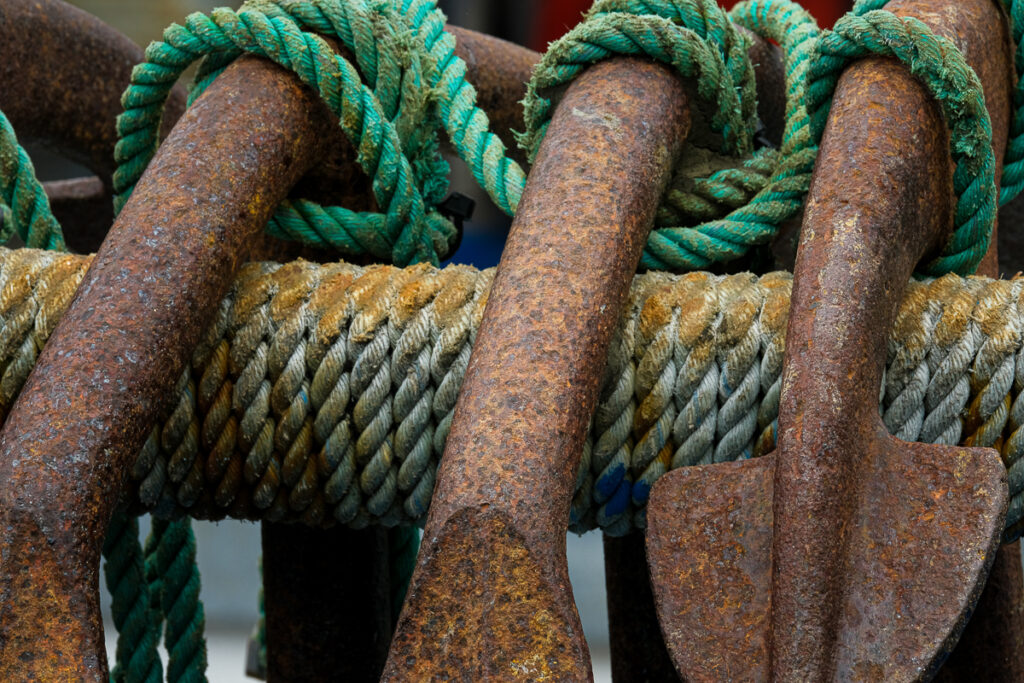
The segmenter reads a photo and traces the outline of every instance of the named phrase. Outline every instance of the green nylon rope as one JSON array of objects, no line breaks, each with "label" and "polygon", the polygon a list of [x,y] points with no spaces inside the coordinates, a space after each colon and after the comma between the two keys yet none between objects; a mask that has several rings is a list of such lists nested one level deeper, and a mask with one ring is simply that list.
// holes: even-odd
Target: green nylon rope
[{"label": "green nylon rope", "polygon": [[[455,227],[438,212],[437,168],[446,168],[438,153],[436,139],[423,133],[423,116],[431,117],[430,91],[437,67],[416,48],[422,44],[400,21],[391,3],[371,6],[356,0],[350,3],[322,2],[246,4],[237,12],[221,7],[208,16],[198,12],[187,17],[185,26],[173,25],[164,32],[164,42],[153,43],[146,49],[146,61],[134,68],[132,82],[123,97],[125,110],[118,120],[119,141],[115,155],[119,165],[114,180],[118,208],[122,206],[155,151],[160,116],[170,89],[187,66],[203,56],[215,53],[219,64],[244,52],[259,55],[294,71],[304,83],[315,89],[339,119],[342,130],[357,150],[357,162],[372,180],[373,194],[386,213],[355,212],[339,207],[319,207],[309,202],[286,203],[275,217],[274,229],[313,243],[333,246],[349,252],[365,253],[403,265],[424,260],[436,264],[455,238]],[[359,64],[373,90],[364,84],[356,67],[336,54],[319,35],[302,30],[296,19],[331,27],[333,34],[360,57]],[[305,220],[315,209],[321,222]],[[412,160],[403,153],[412,147]]]},{"label": "green nylon rope", "polygon": [[[164,638],[168,654],[167,683],[195,683],[206,680],[207,653],[204,635],[205,617],[202,603],[199,599],[200,580],[196,557],[196,543],[189,518],[170,521],[153,518],[151,533],[146,543],[145,562],[152,600],[158,601],[161,613],[166,619]],[[155,628],[159,629],[159,622],[153,622]]]},{"label": "green nylon rope", "polygon": [[[736,183],[757,182],[760,173],[769,172],[768,182],[755,185],[756,192],[724,216],[699,216],[694,227],[673,227],[670,221],[658,222],[659,229],[652,231],[641,264],[650,269],[695,269],[742,256],[753,246],[771,241],[782,222],[798,215],[808,190],[817,150],[810,134],[804,94],[805,75],[813,49],[820,32],[814,20],[798,5],[787,0],[756,0],[737,5],[730,14],[733,21],[758,35],[778,42],[783,48],[786,78],[786,106],[785,127],[780,151],[761,149],[744,162],[742,168],[731,168],[715,173],[707,179],[694,181],[697,186],[717,186],[727,193]],[[671,203],[672,191],[671,187],[667,199]]]},{"label": "green nylon rope", "polygon": [[123,507],[119,505],[108,527],[102,550],[106,583],[112,598],[111,609],[113,622],[118,634],[114,665],[111,669],[110,680],[114,683],[159,683],[162,679],[162,666],[157,652],[160,619],[158,607],[152,601],[145,575],[145,566],[142,548],[139,542],[138,518],[127,514]]},{"label": "green nylon rope", "polygon": [[[165,30],[164,41],[150,45],[123,98],[125,109],[118,122],[119,137],[115,186],[122,205],[155,151],[160,117],[168,92],[187,65],[204,56],[193,95],[201,92],[230,60],[243,52],[261,55],[295,71],[304,82],[315,88],[339,117],[342,128],[358,150],[360,167],[374,180],[374,195],[386,213],[359,213],[302,200],[284,201],[267,228],[272,234],[354,254],[365,253],[403,265],[415,261],[437,262],[454,235],[452,225],[435,211],[447,185],[447,167],[437,157],[436,127],[442,128],[475,177],[503,211],[514,214],[525,185],[525,175],[490,129],[486,115],[476,105],[476,90],[465,80],[466,66],[454,53],[454,38],[444,30],[444,18],[431,0],[351,0],[262,0],[245,4],[238,12],[220,8],[208,16],[198,13]],[[693,229],[661,224],[650,239],[643,266],[683,271],[738,257],[754,245],[770,241],[780,223],[800,210],[815,152],[808,139],[787,135],[780,155],[767,150],[751,161],[752,136],[757,124],[752,67],[746,54],[747,40],[736,31],[728,16],[710,0],[605,0],[594,7],[583,24],[550,48],[534,79],[526,102],[527,144],[535,148],[543,134],[551,104],[536,94],[543,88],[568,81],[588,63],[616,54],[645,54],[673,65],[683,74],[696,77],[702,101],[713,103],[710,128],[722,137],[722,151],[744,156],[700,186],[706,195],[720,192],[729,214]],[[819,33],[811,18],[789,0],[761,0],[732,16],[753,31],[780,39],[787,54],[787,131],[799,132],[802,119],[802,71],[809,45]],[[353,53],[367,84],[360,82],[356,68],[309,31],[336,38]],[[740,207],[727,195],[739,186],[754,196]],[[766,163],[773,169],[766,184]]]},{"label": "green nylon rope", "polygon": [[1015,46],[1014,61],[1017,80],[1013,95],[1011,119],[1002,175],[999,202],[1003,206],[1017,196],[1024,188],[1024,0],[1002,0],[1002,5],[1008,13],[1013,41]]},{"label": "green nylon rope", "polygon": [[832,96],[841,73],[851,61],[874,54],[894,57],[908,66],[913,74],[926,86],[939,103],[950,130],[950,153],[956,165],[953,177],[954,190],[957,196],[953,236],[940,255],[930,262],[919,266],[919,273],[936,276],[951,272],[964,275],[974,272],[988,248],[997,209],[994,160],[991,125],[980,80],[951,41],[934,34],[923,22],[913,18],[902,18],[880,9],[888,0],[860,0],[852,11],[839,20],[832,31],[824,34],[817,45],[816,55],[808,73],[808,106],[814,138],[820,140],[829,112]]},{"label": "green nylon rope", "polygon": [[[600,0],[581,24],[550,46],[536,69],[523,105],[527,132],[519,137],[521,146],[532,156],[536,154],[549,121],[554,104],[541,93],[566,84],[590,64],[617,54],[641,54],[667,64],[684,76],[694,79],[698,98],[696,111],[706,111],[711,132],[722,137],[718,152],[739,157],[728,167],[703,180],[677,176],[667,193],[640,263],[644,268],[664,270],[691,270],[740,257],[752,246],[769,241],[782,221],[798,212],[808,185],[815,152],[788,134],[799,126],[789,122],[782,154],[767,149],[751,156],[757,121],[753,67],[747,54],[749,42],[736,28],[732,19],[712,0]],[[782,37],[788,60],[802,66],[819,31],[811,18],[792,2],[753,2],[733,13],[757,33]],[[794,101],[787,92],[787,117],[802,119],[801,69],[789,69],[788,89],[797,95]],[[681,185],[704,189],[707,196],[734,211],[725,216],[699,197],[680,203]],[[674,221],[687,218],[694,203],[709,221],[693,227],[682,227]],[[793,154],[801,155],[800,177],[793,181]],[[734,206],[728,207],[730,194],[745,190],[750,196],[733,197]]]}]

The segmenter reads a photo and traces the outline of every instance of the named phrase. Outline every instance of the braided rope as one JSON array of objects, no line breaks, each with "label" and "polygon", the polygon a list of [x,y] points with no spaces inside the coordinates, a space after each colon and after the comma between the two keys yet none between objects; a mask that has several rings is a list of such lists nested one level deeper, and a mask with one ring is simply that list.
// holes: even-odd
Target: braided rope
[{"label": "braided rope", "polygon": [[1024,3],[1019,0],[1002,0],[1002,5],[1008,13],[1013,42],[1015,46],[1014,62],[1017,79],[1013,94],[1011,117],[1002,173],[999,202],[1003,206],[1016,197],[1024,188]]},{"label": "braided rope", "polygon": [[[167,409],[132,469],[130,497],[135,508],[166,517],[270,519],[318,525],[414,524],[423,520],[457,396],[494,273],[465,267],[315,265],[300,261],[285,265],[247,264],[208,328],[178,386],[180,399]],[[635,278],[625,312],[615,333],[573,500],[572,527],[579,531],[598,527],[615,534],[643,524],[647,492],[657,477],[676,467],[750,457],[768,452],[774,445],[791,276],[780,272],[763,276],[648,273]],[[947,277],[909,284],[891,336],[880,404],[888,430],[904,439],[992,446],[999,451],[1009,471],[1011,503],[1006,537],[1016,537],[1024,525],[1024,417],[1024,280]],[[16,397],[35,359],[18,362],[11,349],[42,346],[70,298],[48,294],[78,285],[89,260],[26,249],[0,252],[0,329],[13,331],[0,341],[0,378]],[[198,434],[195,451],[183,459],[177,481],[168,476],[177,452],[191,430]],[[255,449],[259,454],[250,476],[244,474]],[[308,404],[297,417],[295,395]]]},{"label": "braided rope", "polygon": [[[190,97],[194,98],[241,52],[261,55],[291,70],[322,95],[357,150],[360,166],[372,179],[377,204],[388,209],[382,214],[326,207],[301,199],[283,201],[267,228],[275,236],[405,264],[420,261],[436,262],[452,242],[455,228],[435,210],[447,187],[447,166],[438,154],[437,129],[442,127],[476,179],[503,211],[513,214],[525,186],[525,176],[476,104],[476,91],[466,80],[466,64],[454,54],[454,38],[444,30],[444,18],[431,0],[253,0],[236,12],[218,9],[208,16],[196,13],[165,31],[163,42],[151,44],[123,98],[125,111],[119,118],[115,187],[120,208],[155,151],[160,116],[169,89],[187,65],[204,56]],[[650,269],[688,270],[739,257],[753,246],[769,241],[783,221],[800,211],[816,150],[804,129],[803,89],[805,65],[818,30],[810,16],[789,0],[755,0],[738,7],[731,20],[712,0],[600,0],[582,24],[552,46],[538,66],[525,101],[526,132],[522,139],[534,154],[544,134],[552,105],[538,91],[567,83],[589,63],[617,54],[644,54],[667,62],[683,75],[696,78],[700,100],[711,104],[710,131],[722,137],[721,151],[740,156],[707,178],[693,178],[687,166],[676,173],[642,263]],[[733,21],[782,44],[786,56],[787,122],[782,149],[750,152],[757,122],[754,80],[745,37],[736,31]],[[360,72],[312,32],[338,38],[355,56]]]},{"label": "braided rope", "polygon": [[[374,9],[361,2],[339,3],[317,3],[329,17],[348,29],[346,46],[355,49],[370,41],[381,71],[374,91],[364,85],[355,65],[335,54],[322,38],[301,28],[284,10],[265,12],[247,4],[238,12],[225,8],[189,15],[184,26],[173,24],[164,33],[164,41],[152,43],[146,50],[146,60],[133,70],[132,81],[122,99],[126,111],[118,118],[119,141],[114,154],[119,165],[114,177],[117,210],[123,206],[155,151],[161,114],[171,87],[189,65],[208,54],[216,54],[217,65],[244,52],[261,56],[295,72],[305,84],[315,89],[338,118],[342,130],[357,150],[357,162],[371,179],[376,201],[387,213],[361,213],[338,207],[317,207],[310,202],[287,203],[276,214],[270,231],[355,253],[366,253],[404,265],[415,261],[437,262],[455,238],[455,227],[435,209],[441,198],[447,166],[439,156],[435,135],[424,135],[423,120],[430,117],[424,69],[431,67],[418,61],[410,38],[400,25],[383,23]],[[200,81],[204,86],[217,74],[211,72]],[[375,41],[371,34],[388,35],[388,40]],[[376,68],[367,74],[373,86]],[[259,8],[275,7],[262,2]],[[394,23],[401,17],[391,14]]]},{"label": "braided rope", "polygon": [[104,574],[112,598],[111,607],[112,619],[118,634],[114,665],[110,673],[110,680],[116,683],[159,683],[163,680],[161,662],[157,652],[160,631],[152,629],[153,623],[159,623],[159,606],[153,604],[149,592],[138,588],[147,586],[142,549],[139,543],[138,519],[128,515],[124,507],[118,507],[107,530],[102,552],[105,559]]},{"label": "braided rope", "polygon": [[816,56],[808,71],[807,102],[813,137],[820,141],[829,112],[832,96],[841,73],[852,60],[874,54],[894,57],[908,66],[912,74],[922,81],[940,105],[950,130],[950,152],[955,165],[953,180],[957,201],[954,216],[954,234],[940,256],[919,268],[924,275],[939,275],[950,272],[965,274],[972,273],[988,249],[996,212],[995,165],[990,121],[980,80],[951,41],[935,34],[922,22],[913,18],[902,18],[881,9],[886,0],[859,0],[852,11],[838,21],[832,32],[826,32],[817,43]]}]

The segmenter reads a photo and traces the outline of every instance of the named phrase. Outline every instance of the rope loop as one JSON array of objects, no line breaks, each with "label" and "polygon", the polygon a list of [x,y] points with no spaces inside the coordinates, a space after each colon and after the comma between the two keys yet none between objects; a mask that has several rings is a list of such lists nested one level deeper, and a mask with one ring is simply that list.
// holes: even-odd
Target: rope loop
[{"label": "rope loop", "polygon": [[[319,94],[338,119],[343,132],[357,151],[357,163],[371,179],[374,196],[383,213],[357,212],[341,207],[321,207],[307,201],[284,202],[269,225],[270,234],[404,264],[422,261],[437,263],[457,237],[454,225],[437,210],[447,188],[448,165],[441,156],[436,132],[438,115],[432,84],[437,80],[435,61],[422,59],[413,30],[391,4],[380,2],[263,1],[245,4],[238,12],[220,7],[209,14],[195,13],[164,31],[163,42],[154,42],[146,49],[146,61],[137,66],[122,99],[125,110],[118,119],[119,140],[115,154],[119,166],[114,178],[117,210],[123,206],[156,149],[159,120],[170,88],[187,66],[206,56],[190,98],[194,100],[231,60],[244,53],[265,57],[292,71]],[[338,54],[317,34],[303,30],[304,25],[337,37],[358,56],[359,68]]]},{"label": "rope loop", "polygon": [[[812,17],[790,0],[755,0],[741,4],[728,15],[712,0],[598,0],[581,24],[551,45],[537,67],[524,102],[525,131],[518,141],[532,158],[537,153],[555,104],[544,95],[566,85],[589,65],[618,54],[643,55],[672,66],[681,75],[695,80],[696,112],[707,119],[701,147],[690,145],[664,197],[641,261],[642,267],[653,270],[687,271],[738,258],[755,246],[769,242],[782,222],[798,214],[808,188],[817,149],[808,133],[803,86],[811,49],[820,32]],[[764,148],[754,151],[754,138],[758,125],[754,71],[747,52],[751,43],[738,26],[782,44],[786,61],[786,123],[781,150]],[[703,177],[709,167],[715,172]]]},{"label": "rope loop", "polygon": [[995,161],[992,149],[992,131],[981,82],[952,42],[935,34],[922,22],[913,18],[901,18],[880,8],[886,0],[860,0],[852,12],[839,19],[832,32],[826,32],[817,44],[816,53],[808,73],[807,94],[812,136],[817,142],[822,136],[836,85],[843,69],[853,60],[872,55],[892,56],[908,66],[912,74],[922,81],[938,102],[950,129],[950,152],[956,167],[953,177],[954,189],[957,196],[953,236],[940,255],[920,268],[921,274],[934,276],[952,272],[963,275],[974,272],[988,248],[996,213]]}]

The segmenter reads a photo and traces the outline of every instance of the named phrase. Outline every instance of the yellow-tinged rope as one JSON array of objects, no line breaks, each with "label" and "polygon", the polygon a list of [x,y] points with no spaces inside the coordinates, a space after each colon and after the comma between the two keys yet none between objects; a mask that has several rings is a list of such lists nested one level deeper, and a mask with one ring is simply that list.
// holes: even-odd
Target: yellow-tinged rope
[{"label": "yellow-tinged rope", "polygon": [[[181,378],[166,378],[175,395],[132,468],[131,505],[164,517],[184,512],[196,517],[296,520],[315,525],[417,523],[426,512],[457,396],[494,274],[468,267],[320,265],[299,261],[288,264],[254,263],[243,268]],[[599,527],[612,534],[643,524],[647,493],[655,480],[671,468],[761,455],[773,447],[791,279],[787,273],[730,275],[649,273],[637,276],[611,347],[598,406],[584,451],[571,518],[575,531]],[[902,439],[990,446],[999,450],[1009,471],[1012,496],[1006,537],[1018,536],[1024,511],[1024,281],[951,276],[909,284],[890,343],[880,405],[887,428]],[[0,251],[0,417],[5,416],[85,272],[90,257],[24,249]]]}]

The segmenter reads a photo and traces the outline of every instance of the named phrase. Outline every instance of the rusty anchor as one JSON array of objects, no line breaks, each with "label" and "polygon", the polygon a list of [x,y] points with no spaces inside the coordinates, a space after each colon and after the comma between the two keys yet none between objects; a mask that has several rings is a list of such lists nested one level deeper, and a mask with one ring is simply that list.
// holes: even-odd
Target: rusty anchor
[{"label": "rusty anchor", "polygon": [[[562,111],[563,130],[553,124],[551,148],[533,177],[510,245],[466,384],[428,531],[428,543],[394,649],[387,674],[391,678],[425,677],[440,672],[464,675],[466,671],[532,677],[546,672],[560,678],[586,678],[589,670],[565,576],[563,532],[581,436],[595,400],[600,368],[612,326],[621,305],[666,169],[689,128],[685,99],[673,77],[656,67],[633,60],[621,60],[596,67],[567,93],[564,101],[618,112],[621,126],[585,125]],[[0,641],[11,637],[21,661],[15,661],[6,641],[0,651],[0,670],[15,678],[41,672],[62,676],[102,675],[102,655],[97,655],[92,587],[87,587],[102,529],[117,491],[109,485],[127,468],[127,456],[135,452],[140,431],[159,402],[158,393],[174,380],[190,343],[247,248],[251,256],[287,254],[280,245],[255,239],[259,221],[238,220],[236,215],[242,199],[228,190],[223,214],[215,210],[205,219],[227,221],[220,245],[202,244],[197,222],[167,222],[187,231],[183,245],[160,244],[154,255],[132,261],[135,273],[117,274],[113,270],[147,221],[165,220],[151,209],[157,198],[175,201],[177,188],[156,188],[165,175],[182,170],[171,157],[156,161],[147,205],[138,200],[118,224],[68,318],[83,329],[61,327],[14,413],[21,422],[0,434],[0,477],[17,476],[15,492],[0,504],[14,503],[3,521],[17,525],[17,533],[0,538],[0,564],[13,579],[0,582],[6,608],[0,608]],[[380,612],[380,532],[340,532],[333,538],[340,544],[362,544],[373,561],[352,568],[353,593],[335,592],[317,614],[330,615],[350,598],[364,600],[353,621],[324,634],[320,624],[299,617],[317,598],[336,587],[326,568],[345,558],[349,545],[328,557],[310,558],[308,566],[296,566],[296,553],[325,537],[321,532],[266,524],[263,537],[268,555],[268,627],[279,628],[272,639],[271,678],[323,680],[339,673],[344,650],[322,645],[358,635]],[[907,176],[929,188],[919,216],[901,236],[900,252],[876,279],[884,286],[872,291],[877,309],[860,321],[861,338],[852,334],[839,352],[858,347],[857,340],[879,344],[895,307],[893,282],[902,282],[916,258],[943,239],[935,230],[949,210],[937,198],[949,193],[941,178],[926,178],[909,151]],[[339,141],[329,152],[287,133],[261,152],[261,159],[286,177],[242,179],[278,198],[307,170],[306,189],[330,194],[338,176],[352,183],[341,190],[351,195],[366,193],[351,176],[351,150]],[[857,415],[842,415],[842,434],[884,444],[883,431],[861,431],[857,417],[870,414],[870,382],[854,383],[824,362],[832,339],[812,336],[813,319],[807,309],[792,319],[799,338],[815,339],[816,349],[788,361],[793,387],[809,387],[799,405],[789,405],[782,424],[810,411],[804,408],[825,376],[856,393],[862,409]],[[221,91],[214,97],[243,99],[242,123],[259,107],[284,110],[283,119],[329,137],[333,121],[279,72],[239,63],[223,76],[230,87],[232,75],[273,91]],[[103,414],[86,410],[84,372],[99,367],[105,352],[84,342],[90,332],[119,334],[125,339],[139,333],[149,366],[144,373],[113,368],[110,376],[122,383],[141,381],[139,406],[127,406],[124,392],[99,396]],[[493,109],[510,114],[506,120],[492,112],[500,130],[514,124],[514,91],[504,82],[509,72],[522,73],[536,56],[512,46],[500,47],[481,37],[476,53],[466,61],[495,76],[481,79],[481,102],[488,108],[487,83],[497,84]],[[818,264],[826,272],[840,271],[848,242],[836,245],[822,235],[807,239],[802,251],[800,305],[817,305],[816,315],[846,315],[842,291],[817,292],[808,264]],[[608,543],[610,567],[636,570],[625,581],[643,580],[642,550],[634,537]],[[141,278],[146,300],[158,303],[160,318],[155,322],[130,320],[129,301],[110,294],[112,287],[134,287]],[[53,196],[73,207],[100,200],[104,181],[97,178],[50,187]],[[202,138],[206,126],[230,125],[215,115],[212,105],[184,121],[169,148]],[[48,473],[32,482],[17,454],[30,451],[55,473],[61,454],[75,454],[74,479]],[[930,143],[913,152],[930,163],[945,163],[941,123],[933,113],[922,127]],[[880,220],[862,227],[855,246],[882,251],[883,237],[892,238],[897,228]],[[832,183],[820,179],[815,219],[827,214],[840,188],[841,174],[833,169]],[[625,150],[631,165],[642,159],[642,172],[615,178],[614,158]],[[611,246],[589,264],[579,252],[579,242],[598,239]],[[812,438],[790,433],[780,441],[780,462]],[[509,394],[500,370],[514,356],[523,366]],[[578,228],[567,231],[568,243],[544,232],[553,217]],[[60,652],[38,656],[26,638],[52,638]],[[161,305],[180,296],[198,309],[192,319]],[[32,593],[47,585],[57,587],[57,599],[29,608]],[[89,510],[56,507],[69,490],[89,500]],[[509,407],[535,412],[536,418],[527,431],[515,416],[497,415]],[[589,136],[598,136],[616,155],[581,151]],[[443,652],[431,636],[453,623],[449,650]],[[577,187],[574,183],[587,186],[571,203],[548,189]],[[149,269],[177,277],[167,288],[144,277]],[[657,103],[630,108],[626,102],[640,94],[657,93]],[[210,162],[254,151],[222,148],[210,154]],[[880,378],[880,366],[871,366],[871,353],[860,358],[866,377]],[[149,342],[175,329],[170,350]],[[859,469],[842,460],[836,467],[853,480]],[[452,585],[474,587],[473,601],[456,594]],[[349,674],[372,680],[376,674],[372,665]],[[673,554],[650,551],[656,569]],[[971,453],[972,462],[981,469],[990,454]],[[47,399],[48,392],[58,392],[72,410]],[[380,640],[368,662],[379,665],[383,652]],[[823,418],[811,426],[824,434],[833,425]],[[460,46],[471,45],[474,35],[457,31]],[[273,207],[273,198],[255,208],[261,216]],[[562,297],[556,306],[542,299],[553,291]],[[43,538],[55,544],[53,556],[37,541]],[[50,433],[66,440],[52,446],[44,441]],[[921,96],[915,116],[928,109],[926,97]],[[986,538],[976,529],[972,537],[980,549]],[[596,226],[587,223],[588,217],[606,211]],[[533,640],[513,643],[524,630]],[[820,667],[809,654],[800,664]],[[497,556],[481,553],[503,543]],[[391,628],[386,622],[373,627],[376,634]],[[453,577],[469,577],[461,584],[444,583]],[[644,616],[627,616],[627,629]],[[74,444],[58,431],[70,427]],[[864,193],[864,208],[873,207],[871,195]],[[297,148],[297,155],[288,164],[281,160]],[[807,530],[809,538],[821,535],[821,528]],[[990,71],[1005,78],[1003,64]],[[212,278],[199,267],[214,268]],[[114,326],[102,317],[116,315]],[[835,283],[862,280],[849,276]],[[486,413],[485,405],[503,408]]]},{"label": "rusty anchor", "polygon": [[[621,57],[590,67],[569,87],[554,116],[529,180],[498,270],[460,395],[424,533],[424,541],[384,672],[385,680],[467,679],[584,680],[591,678],[589,657],[569,587],[565,555],[565,530],[582,440],[597,397],[601,366],[653,218],[655,205],[690,124],[682,82],[664,67]],[[558,220],[561,230],[549,229]]]},{"label": "rusty anchor", "polygon": [[[762,459],[676,471],[658,481],[649,504],[648,552],[662,627],[677,667],[688,680],[925,680],[934,673],[956,641],[980,593],[1000,537],[1006,498],[1005,472],[993,450],[909,444],[888,436],[877,410],[884,345],[904,283],[919,260],[942,244],[950,225],[948,138],[934,104],[902,66],[875,58],[854,64],[840,80],[805,213],[789,322],[777,451]],[[892,3],[894,11],[920,17],[941,32],[961,36],[967,57],[986,84],[998,151],[1005,145],[1007,49],[983,38],[1002,20],[992,3],[967,3],[937,22],[935,2]]]}]

